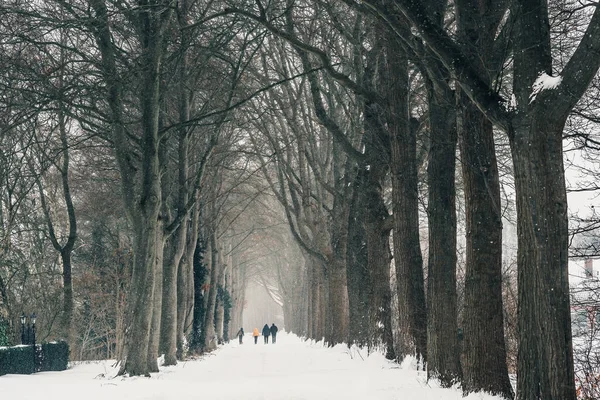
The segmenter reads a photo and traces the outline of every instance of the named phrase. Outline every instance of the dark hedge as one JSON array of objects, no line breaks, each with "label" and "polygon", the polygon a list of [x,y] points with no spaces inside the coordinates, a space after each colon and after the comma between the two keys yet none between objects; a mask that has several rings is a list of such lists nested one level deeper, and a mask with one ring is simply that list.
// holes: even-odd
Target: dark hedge
[{"label": "dark hedge", "polygon": [[11,374],[29,374],[40,371],[61,371],[67,369],[69,354],[69,346],[65,341],[46,343],[36,346],[34,357],[34,349],[32,345],[0,348],[0,375]]},{"label": "dark hedge", "polygon": [[69,347],[66,341],[59,341],[61,342],[45,343],[41,345],[41,351],[39,363],[39,371],[59,371],[66,370],[67,368],[69,356]]},{"label": "dark hedge", "polygon": [[1,317],[0,318],[0,346],[7,346],[11,345],[9,337],[10,336],[9,331],[9,326],[8,321],[7,321]]},{"label": "dark hedge", "polygon": [[33,346],[29,345],[25,346],[8,347],[0,348],[0,375],[11,374],[29,374],[34,373],[36,369],[35,365],[34,352]]}]

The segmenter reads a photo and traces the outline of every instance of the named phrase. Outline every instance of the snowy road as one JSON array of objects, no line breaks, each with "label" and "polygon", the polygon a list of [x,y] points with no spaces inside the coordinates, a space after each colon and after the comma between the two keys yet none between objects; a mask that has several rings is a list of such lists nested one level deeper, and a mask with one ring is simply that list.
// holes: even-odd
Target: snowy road
[{"label": "snowy road", "polygon": [[189,361],[173,367],[161,368],[161,372],[149,378],[138,377],[132,378],[114,377],[116,371],[106,362],[79,364],[64,372],[46,372],[28,376],[12,375],[0,376],[0,400],[226,400],[421,400],[496,399],[491,396],[476,394],[463,398],[460,391],[453,389],[442,389],[425,382],[424,373],[408,369],[401,369],[377,354],[364,360],[357,354],[352,355],[344,346],[327,349],[318,344],[303,342],[293,335],[280,334],[276,344],[253,343],[251,337],[246,337],[243,346],[233,342],[201,360]]}]

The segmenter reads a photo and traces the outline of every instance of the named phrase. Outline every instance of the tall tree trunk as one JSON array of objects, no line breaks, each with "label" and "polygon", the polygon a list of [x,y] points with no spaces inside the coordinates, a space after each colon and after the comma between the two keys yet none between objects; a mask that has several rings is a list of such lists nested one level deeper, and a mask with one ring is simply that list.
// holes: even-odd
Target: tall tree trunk
[{"label": "tall tree trunk", "polygon": [[193,330],[197,291],[195,289],[195,284],[194,259],[199,233],[200,206],[197,204],[192,213],[192,217],[188,227],[187,241],[183,255],[180,262],[177,279],[177,359],[183,359],[184,344],[186,336],[190,336]]},{"label": "tall tree trunk", "polygon": [[207,294],[205,292],[206,300],[204,330],[205,334],[203,350],[207,351],[211,351],[215,349],[217,344],[215,338],[216,337],[214,319],[218,285],[218,280],[220,265],[220,252],[217,246],[216,240],[214,232],[209,232],[209,245],[211,254],[210,263],[210,277]]},{"label": "tall tree trunk", "polygon": [[206,250],[200,237],[198,237],[194,245],[193,262],[193,277],[194,299],[193,313],[192,330],[190,342],[190,352],[198,353],[202,350],[203,342],[203,336],[202,332],[204,331],[204,299],[202,295],[202,288],[205,278],[204,276],[206,272],[204,254]]},{"label": "tall tree trunk", "polygon": [[239,329],[243,327],[243,321],[244,295],[245,277],[243,272],[245,267],[237,261],[237,257],[234,257],[231,274],[231,292],[232,302],[231,317],[232,315],[231,324],[233,334],[235,334]]},{"label": "tall tree trunk", "polygon": [[128,372],[133,375],[147,375],[154,367],[155,362],[148,363],[148,350],[154,300],[155,294],[161,297],[162,293],[154,294],[156,266],[157,230],[161,228],[158,217],[161,205],[161,181],[159,169],[158,138],[160,63],[162,56],[162,41],[158,31],[163,28],[156,25],[158,21],[146,11],[143,17],[147,24],[144,33],[144,44],[143,59],[147,66],[144,74],[140,99],[142,107],[142,194],[139,204],[140,208],[139,213],[141,220],[137,222],[138,228],[134,230],[141,236],[138,247],[134,249],[136,256],[132,280],[133,292],[137,295],[134,301],[134,308],[129,314],[132,322],[128,328],[131,332],[130,339],[127,343],[127,358],[123,372]]},{"label": "tall tree trunk", "polygon": [[[156,232],[159,228],[155,218],[154,221],[142,221],[138,227],[134,243],[134,262],[128,309],[126,317],[127,322],[125,350],[126,360],[121,372],[133,375],[148,375],[152,369],[148,362],[148,353],[154,301],[155,266]],[[158,217],[158,211],[155,216]]]},{"label": "tall tree trunk", "polygon": [[224,306],[223,297],[225,269],[223,266],[221,266],[219,272],[216,285],[217,295],[217,302],[215,306],[215,329],[216,333],[217,343],[223,343],[224,333],[224,316]]},{"label": "tall tree trunk", "polygon": [[349,344],[356,344],[360,346],[368,345],[368,287],[365,283],[370,281],[367,266],[367,251],[364,222],[366,210],[366,205],[362,203],[363,197],[360,193],[364,188],[365,173],[356,175],[352,195],[349,213],[347,254],[346,258],[347,262],[347,273],[349,308]]},{"label": "tall tree trunk", "polygon": [[328,307],[328,276],[323,261],[315,259],[313,264],[317,281],[316,292],[315,307],[317,311],[316,315],[317,319],[316,324],[315,341],[325,340],[327,328],[327,323],[328,317],[327,313]]},{"label": "tall tree trunk", "polygon": [[391,359],[396,359],[394,350],[391,323],[391,304],[390,271],[391,254],[389,244],[390,228],[386,226],[389,216],[383,200],[382,183],[386,168],[373,162],[368,170],[363,171],[366,175],[366,186],[363,193],[364,199],[362,204],[368,205],[364,219],[367,253],[367,261],[369,277],[368,297],[369,301],[369,348],[373,350],[379,349],[384,351],[386,358]]},{"label": "tall tree trunk", "polygon": [[348,229],[349,223],[350,197],[352,193],[351,182],[352,184],[351,162],[342,156],[341,146],[333,143],[333,174],[336,191],[333,201],[332,211],[333,215],[330,227],[330,244],[332,251],[332,256],[328,267],[329,297],[331,328],[330,337],[328,341],[331,346],[340,343],[348,343],[349,331],[349,304],[348,283],[346,259],[349,233]]},{"label": "tall tree trunk", "polygon": [[217,298],[217,302],[215,316],[215,328],[218,345],[219,344],[223,343],[224,331],[224,307],[223,302],[220,296]]},{"label": "tall tree trunk", "polygon": [[[242,268],[237,257],[233,257],[231,273],[231,280],[230,284],[231,288],[231,298],[232,308],[230,312],[231,314],[231,320],[230,325],[231,329],[230,334],[231,332],[230,338],[233,338],[238,330],[243,327],[243,296],[242,298],[243,291]],[[285,319],[285,308],[284,310],[284,321]]]},{"label": "tall tree trunk", "polygon": [[[385,204],[383,190],[383,183],[389,168],[390,158],[389,149],[390,145],[388,133],[383,129],[383,111],[380,106],[367,100],[363,105],[364,115],[364,149],[365,159],[359,166],[359,175],[364,174],[364,178],[358,180],[365,184],[358,192],[362,198],[359,202],[365,209],[363,224],[365,231],[367,258],[367,266],[369,277],[368,300],[369,348],[382,350],[388,359],[396,359],[393,341],[391,321],[391,290],[390,285],[391,255],[389,239],[390,232],[392,227],[390,223],[391,218]],[[371,60],[380,69],[378,79],[382,80],[383,65]],[[372,84],[366,75],[365,80],[368,86]]]},{"label": "tall tree trunk", "polygon": [[[190,313],[188,308],[193,307],[194,302],[193,298],[194,294],[193,285],[193,270],[190,278],[190,269],[193,267],[190,262],[194,257],[189,255],[195,249],[196,235],[192,232],[188,222],[185,220],[180,228],[186,232],[185,238],[181,243],[181,253],[179,258],[175,276],[173,276],[173,285],[172,289],[175,296],[172,308],[173,317],[172,326],[169,327],[172,341],[172,359],[183,359],[186,321]],[[197,223],[190,224],[197,229]],[[167,361],[165,356],[165,366]]]},{"label": "tall tree trunk", "polygon": [[[302,335],[306,337],[310,337],[309,324],[310,319],[309,315],[310,311],[310,292],[309,288],[310,282],[307,278],[303,280],[307,283],[302,286],[299,292],[300,295],[297,309],[299,313],[299,328]],[[307,271],[305,271],[304,276],[307,276]],[[306,263],[305,266],[306,269]]]},{"label": "tall tree trunk", "polygon": [[323,311],[324,305],[324,293],[325,277],[322,262],[311,255],[306,256],[309,260],[309,310],[308,314],[309,322],[309,337],[317,341],[323,340],[325,333],[324,315]]},{"label": "tall tree trunk", "polygon": [[346,266],[343,260],[336,259],[328,265],[328,285],[329,309],[328,314],[331,320],[331,329],[328,341],[329,345],[332,346],[341,343],[347,343],[348,333],[348,297],[346,271]]},{"label": "tall tree trunk", "polygon": [[67,123],[62,103],[60,101],[58,113],[58,126],[61,145],[62,163],[58,168],[60,172],[63,193],[63,197],[65,201],[68,218],[68,223],[69,231],[67,240],[64,245],[61,245],[55,231],[54,225],[48,204],[47,204],[41,176],[36,174],[36,183],[38,187],[42,207],[48,228],[49,237],[54,249],[58,251],[60,255],[62,266],[63,288],[62,311],[59,322],[61,336],[71,343],[74,339],[72,329],[73,310],[74,306],[73,295],[72,272],[72,253],[77,237],[77,222],[73,200],[70,190],[69,176],[70,156],[67,134]]},{"label": "tall tree trunk", "polygon": [[184,256],[182,259],[178,275],[178,312],[181,308],[182,312],[181,319],[178,314],[178,330],[177,336],[178,358],[181,359],[182,357],[183,346],[185,339],[191,332],[194,301],[193,278],[193,273],[190,259],[193,257],[188,257],[184,252]]},{"label": "tall tree trunk", "polygon": [[[240,280],[241,278],[240,284],[238,306],[238,318],[240,329],[243,325],[244,321],[244,306],[246,303],[246,265],[241,263],[239,267],[240,269]],[[249,330],[252,327],[248,327]]]},{"label": "tall tree trunk", "polygon": [[70,342],[74,340],[72,330],[73,310],[74,306],[73,299],[72,268],[71,257],[77,235],[77,223],[73,201],[70,190],[69,179],[69,164],[70,162],[66,123],[64,113],[61,105],[59,112],[59,128],[61,140],[63,156],[63,161],[61,170],[61,177],[63,189],[63,193],[67,210],[69,225],[69,233],[67,241],[64,246],[60,249],[60,253],[63,266],[63,309],[62,328],[64,337]]},{"label": "tall tree trunk", "polygon": [[504,335],[502,295],[502,228],[499,178],[494,145],[492,125],[463,93],[459,93],[460,110],[459,125],[459,132],[465,199],[466,223],[466,258],[465,291],[463,322],[464,342],[463,349],[463,391],[466,393],[483,390],[512,400],[513,392],[508,376]]},{"label": "tall tree trunk", "polygon": [[365,229],[367,244],[369,283],[369,330],[370,348],[383,350],[387,359],[395,359],[391,323],[390,265],[391,257],[389,246],[389,229],[382,228],[382,222],[387,215],[381,214],[385,209],[379,189],[370,184],[365,195],[372,209],[367,212],[365,224]]},{"label": "tall tree trunk", "polygon": [[167,255],[164,260],[162,283],[162,294],[163,298],[162,305],[161,340],[161,351],[165,354],[164,363],[165,366],[177,365],[177,306],[178,302],[177,289],[177,279],[180,261],[183,254],[187,228],[185,221],[167,241]]},{"label": "tall tree trunk", "polygon": [[[492,125],[460,88],[457,93],[459,111],[458,116],[458,128],[465,199],[466,223],[466,260],[463,326],[464,337],[463,354],[463,390],[465,394],[482,390],[511,400],[514,395],[508,376],[504,335],[502,295],[502,228],[499,179]],[[482,6],[475,0],[460,0],[457,19],[459,35],[470,51],[478,58],[488,75],[484,77],[488,86],[496,73],[493,63],[494,39],[498,25],[504,16],[508,3],[502,0]]]},{"label": "tall tree trunk", "polygon": [[427,295],[428,322],[427,327],[427,357],[428,377],[439,379],[444,386],[450,386],[461,378],[461,370],[457,332],[456,243],[456,232],[457,228],[455,198],[456,119],[454,96],[444,78],[435,76],[433,80],[427,80],[430,132],[427,174],[428,178],[428,231],[429,241]]},{"label": "tall tree trunk", "polygon": [[69,343],[73,343],[72,326],[74,304],[73,299],[72,269],[71,257],[64,252],[61,252],[61,257],[63,268],[63,305],[61,325],[62,335]]},{"label": "tall tree trunk", "polygon": [[233,294],[232,278],[234,265],[238,264],[237,263],[237,259],[235,249],[231,248],[230,251],[230,262],[225,276],[224,289],[228,293],[229,297],[229,309],[225,316],[225,327],[224,338],[225,342],[229,342],[233,338],[235,338],[236,331],[240,328],[234,328],[234,325],[232,325],[233,315],[232,311],[233,307],[233,303],[232,292]]},{"label": "tall tree trunk", "polygon": [[532,85],[542,71],[551,76],[552,64],[547,3],[543,0],[516,1],[514,9],[516,20],[515,29],[516,33],[514,86],[518,112],[513,123],[514,130],[509,133],[515,176],[518,224],[518,326],[519,336],[517,394],[518,399],[572,400],[576,398],[574,374],[568,277],[568,228],[562,145],[562,132],[569,112],[584,91],[600,63],[598,37],[600,26],[600,9],[596,9],[585,37],[563,73],[565,77],[557,90],[545,90],[532,97]]},{"label": "tall tree trunk", "polygon": [[[187,312],[193,305],[193,253],[196,247],[196,242],[198,227],[199,209],[197,204],[191,212],[191,223],[187,222],[190,211],[185,210],[192,195],[198,204],[198,195],[190,193],[189,167],[189,137],[192,131],[188,125],[190,118],[190,104],[192,97],[189,81],[189,60],[188,51],[190,44],[192,31],[187,28],[191,20],[189,16],[190,4],[189,0],[182,0],[177,3],[178,9],[177,14],[181,37],[180,50],[180,59],[178,68],[179,82],[179,119],[180,125],[178,129],[179,142],[178,191],[178,213],[185,213],[178,230],[180,234],[177,252],[177,257],[173,259],[174,267],[176,271],[172,277],[173,281],[172,289],[175,294],[176,298],[171,311],[176,318],[170,331],[172,343],[168,360],[172,362],[183,357],[184,331],[189,318],[192,318],[192,312]],[[201,160],[199,173],[203,173],[205,164]],[[165,356],[165,365],[167,360]]]},{"label": "tall tree trunk", "polygon": [[388,33],[386,56],[386,78],[389,83],[386,94],[388,103],[387,117],[391,146],[391,168],[394,230],[393,239],[399,314],[399,341],[396,356],[400,360],[407,356],[425,357],[427,350],[426,311],[423,266],[419,235],[419,221],[416,131],[410,125],[408,62],[406,53],[392,33]]},{"label": "tall tree trunk", "polygon": [[156,232],[156,245],[155,274],[154,300],[149,344],[148,347],[148,354],[147,356],[149,372],[159,372],[158,363],[159,351],[161,332],[161,312],[163,304],[162,292],[163,280],[162,282],[163,272],[163,259],[165,243],[162,224],[159,224],[159,227]]},{"label": "tall tree trunk", "polygon": [[307,316],[306,325],[306,336],[311,339],[316,339],[316,318],[315,299],[314,301],[315,294],[316,280],[312,257],[303,251],[306,270],[306,282],[307,280],[306,293]]},{"label": "tall tree trunk", "polygon": [[533,121],[528,131],[516,132],[512,146],[517,194],[518,232],[518,258],[519,262],[518,283],[518,330],[520,334],[518,357],[518,398],[523,400],[538,399],[575,399],[575,394],[567,259],[568,249],[568,231],[566,194],[563,171],[562,144],[563,122],[548,121],[548,113],[552,112],[548,109]]}]

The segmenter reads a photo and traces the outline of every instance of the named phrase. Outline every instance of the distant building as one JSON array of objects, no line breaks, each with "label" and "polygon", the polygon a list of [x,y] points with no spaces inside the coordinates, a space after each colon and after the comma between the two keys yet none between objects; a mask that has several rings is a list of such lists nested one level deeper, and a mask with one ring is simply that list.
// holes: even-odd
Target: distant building
[{"label": "distant building", "polygon": [[579,336],[584,334],[597,332],[600,328],[600,259],[595,259],[589,258],[584,260],[576,260],[569,264],[570,276],[571,310],[573,333],[574,336]]},{"label": "distant building", "polygon": [[594,267],[594,260],[591,258],[589,258],[584,260],[584,276],[586,279],[593,278],[594,276],[594,270],[593,265]]},{"label": "distant building", "polygon": [[569,259],[569,279],[571,284],[576,284],[585,279],[600,279],[600,257],[594,258],[585,258]]}]

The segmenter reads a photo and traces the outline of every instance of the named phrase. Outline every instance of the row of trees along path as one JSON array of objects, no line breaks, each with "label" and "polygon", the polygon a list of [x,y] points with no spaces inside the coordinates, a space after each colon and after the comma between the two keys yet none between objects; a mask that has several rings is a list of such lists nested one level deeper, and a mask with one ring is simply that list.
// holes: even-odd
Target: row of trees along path
[{"label": "row of trees along path", "polygon": [[[49,0],[35,4],[13,0],[0,5],[2,174],[11,207],[3,207],[3,257],[10,258],[9,246],[26,210],[22,198],[40,199],[47,233],[62,267],[60,333],[76,343],[77,288],[73,284],[73,252],[78,240],[95,237],[89,227],[110,226],[133,252],[126,290],[114,283],[107,292],[125,296],[120,316],[110,323],[116,333],[123,374],[145,375],[158,370],[157,356],[164,353],[167,366],[182,360],[186,341],[190,352],[208,351],[242,325],[248,281],[259,282],[282,308],[289,330],[330,344],[355,343],[384,352],[390,360],[414,355],[426,362],[428,375],[449,386],[459,381],[465,393],[482,390],[513,399],[508,371],[517,372],[517,399],[575,399],[567,260],[569,242],[562,134],[575,106],[584,97],[600,65],[600,11],[594,2],[577,9],[569,3],[544,0],[455,1],[376,0],[235,2],[147,0],[115,2],[108,0]],[[503,221],[512,203],[502,201],[501,169],[513,177],[518,238],[518,309],[508,309],[502,258]],[[121,188],[107,221],[84,210],[94,191],[84,178]],[[464,205],[464,286],[457,281],[457,229],[457,204]],[[12,293],[8,266],[0,274],[0,305],[9,310]],[[517,320],[516,366],[509,362],[515,349],[505,331],[505,313]],[[256,265],[257,245],[268,248],[269,272]],[[94,253],[96,262],[109,264],[107,256]],[[581,28],[567,40],[562,36],[575,26]],[[19,159],[29,173],[18,174]]]}]

